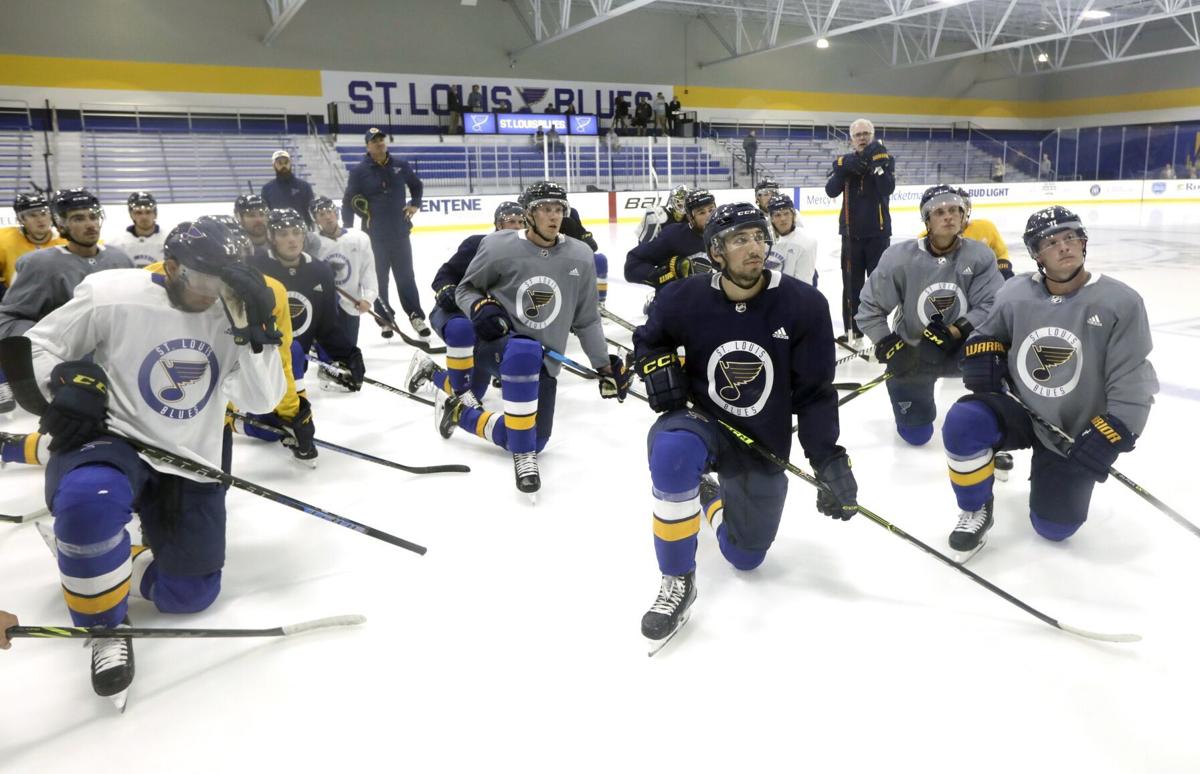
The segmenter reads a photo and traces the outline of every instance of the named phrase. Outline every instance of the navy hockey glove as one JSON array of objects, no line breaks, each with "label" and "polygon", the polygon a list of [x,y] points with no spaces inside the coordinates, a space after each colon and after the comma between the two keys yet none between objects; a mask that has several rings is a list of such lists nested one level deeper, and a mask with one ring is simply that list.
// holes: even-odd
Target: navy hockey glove
[{"label": "navy hockey glove", "polygon": [[222,292],[222,299],[231,324],[235,342],[241,345],[249,345],[255,353],[261,353],[265,345],[280,345],[282,340],[282,335],[275,325],[274,314],[275,298],[271,288],[267,286],[263,276],[256,268],[244,263],[234,263],[223,268],[220,277],[228,289]]},{"label": "navy hockey glove", "polygon": [[471,311],[471,321],[478,338],[485,341],[492,341],[500,338],[510,333],[513,328],[512,322],[505,310],[494,298],[485,297],[474,304]]},{"label": "navy hockey glove", "polygon": [[438,307],[449,314],[461,314],[461,311],[457,304],[455,294],[457,285],[450,285],[446,285],[436,291],[435,296],[435,301]]},{"label": "navy hockey glove", "polygon": [[103,369],[94,363],[82,361],[67,361],[54,366],[50,376],[52,400],[40,419],[39,431],[52,437],[49,447],[51,453],[71,451],[104,434],[108,400],[107,376]]},{"label": "navy hockey glove", "polygon": [[848,521],[858,510],[857,499],[857,484],[851,469],[851,461],[845,452],[841,451],[816,469],[816,478],[823,484],[818,490],[816,506],[820,512],[832,518]]},{"label": "navy hockey glove", "polygon": [[1116,417],[1110,414],[1102,414],[1092,418],[1089,425],[1076,437],[1073,445],[1067,454],[1069,459],[1085,469],[1098,483],[1106,480],[1110,468],[1115,462],[1119,454],[1133,449],[1136,436]]},{"label": "navy hockey glove", "polygon": [[692,268],[690,258],[677,256],[671,258],[664,266],[660,267],[658,275],[652,278],[655,285],[660,287],[678,279],[687,278],[692,272]]},{"label": "navy hockey glove", "polygon": [[688,392],[686,376],[675,352],[647,355],[637,362],[637,368],[646,388],[649,405],[656,412],[665,412],[685,408],[688,400]]},{"label": "navy hockey glove", "polygon": [[873,140],[864,150],[862,155],[872,174],[881,175],[885,173],[890,156],[887,151],[882,142],[878,140]]},{"label": "navy hockey glove", "polygon": [[365,373],[365,367],[360,349],[356,349],[350,358],[332,363],[333,368],[320,368],[319,373],[319,378],[322,390],[336,392],[357,392],[361,390]]},{"label": "navy hockey glove", "polygon": [[934,314],[925,328],[922,332],[922,340],[918,349],[921,362],[930,365],[940,364],[956,352],[961,342],[961,338],[956,338],[940,314]]},{"label": "navy hockey glove", "polygon": [[841,168],[848,174],[859,176],[863,175],[867,170],[868,165],[866,160],[856,152],[843,154]]},{"label": "navy hockey glove", "polygon": [[902,374],[912,369],[916,364],[915,351],[898,334],[892,333],[879,341],[875,346],[874,355],[878,362],[885,364],[887,371],[896,374]]},{"label": "navy hockey glove", "polygon": [[280,440],[284,446],[292,450],[295,457],[302,460],[311,460],[317,456],[317,450],[315,446],[315,426],[310,402],[302,395],[299,399],[300,405],[295,416],[289,420],[283,419],[284,427],[287,432]]},{"label": "navy hockey glove", "polygon": [[633,375],[619,356],[609,354],[611,373],[599,372],[599,389],[601,397],[606,399],[615,398],[622,403],[627,395]]},{"label": "navy hockey glove", "polygon": [[1008,377],[1007,358],[1007,346],[995,337],[982,336],[971,339],[965,345],[960,363],[964,386],[972,392],[1003,392],[1004,384]]}]

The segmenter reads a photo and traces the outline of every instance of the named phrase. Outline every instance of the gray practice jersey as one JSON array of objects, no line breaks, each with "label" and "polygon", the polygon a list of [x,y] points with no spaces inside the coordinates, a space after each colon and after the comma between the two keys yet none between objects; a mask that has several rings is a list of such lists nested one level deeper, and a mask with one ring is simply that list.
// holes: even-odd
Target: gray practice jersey
[{"label": "gray practice jersey", "polygon": [[964,238],[956,251],[944,256],[934,256],[926,250],[925,240],[908,240],[891,246],[883,254],[876,269],[870,276],[861,294],[859,311],[855,318],[862,332],[876,344],[891,333],[887,318],[893,309],[897,309],[894,329],[910,346],[920,343],[924,329],[934,314],[940,314],[947,325],[963,317],[974,327],[978,327],[987,317],[997,293],[1004,284],[1004,277],[998,272],[995,254],[982,242]]},{"label": "gray practice jersey", "polygon": [[0,307],[0,338],[22,334],[51,312],[62,306],[73,297],[75,289],[86,276],[102,270],[118,268],[134,268],[132,260],[123,250],[112,246],[100,245],[98,254],[92,258],[82,258],[68,251],[65,246],[57,246],[28,253],[17,261],[17,274]]},{"label": "gray practice jersey", "polygon": [[[575,332],[594,369],[610,365],[600,317],[593,252],[583,242],[560,234],[556,246],[544,249],[530,242],[523,231],[504,230],[485,235],[454,295],[458,306],[469,316],[475,303],[489,295],[498,301],[514,323],[516,333],[528,336],[559,353],[565,352],[568,332]],[[546,357],[544,361],[548,373],[555,377],[562,366],[556,361]]]},{"label": "gray practice jersey", "polygon": [[[991,314],[972,336],[993,336],[1009,346],[1008,368],[1021,400],[1040,416],[1075,437],[1096,414],[1111,413],[1136,434],[1142,434],[1158,384],[1155,370],[1147,358],[1153,346],[1143,299],[1124,283],[1095,273],[1077,292],[1061,297],[1049,293],[1039,273],[1020,275],[1007,283],[997,298]],[[1053,450],[1057,439],[1035,423],[1033,427],[1044,444]]]}]

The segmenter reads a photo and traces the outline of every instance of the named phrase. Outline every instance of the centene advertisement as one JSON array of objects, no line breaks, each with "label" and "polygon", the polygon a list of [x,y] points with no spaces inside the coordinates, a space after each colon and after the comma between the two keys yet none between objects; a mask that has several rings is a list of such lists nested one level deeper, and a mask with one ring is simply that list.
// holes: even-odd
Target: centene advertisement
[{"label": "centene advertisement", "polygon": [[481,111],[505,113],[527,110],[540,113],[548,106],[562,113],[569,106],[581,117],[591,115],[611,119],[619,96],[628,102],[631,117],[639,97],[651,101],[661,92],[669,102],[674,94],[671,85],[575,81],[559,81],[494,77],[476,77],[336,71],[321,71],[323,98],[327,101],[348,101],[350,113],[359,115],[378,114],[421,116],[447,114],[449,94],[452,89],[458,93],[464,106],[469,110],[468,99],[475,84],[480,87]]}]

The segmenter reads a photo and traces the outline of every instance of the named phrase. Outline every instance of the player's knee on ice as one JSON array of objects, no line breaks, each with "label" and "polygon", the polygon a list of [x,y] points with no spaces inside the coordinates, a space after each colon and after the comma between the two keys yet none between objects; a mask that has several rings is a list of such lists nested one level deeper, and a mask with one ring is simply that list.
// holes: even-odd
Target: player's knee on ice
[{"label": "player's knee on ice", "polygon": [[942,430],[943,445],[947,453],[957,458],[964,459],[978,455],[989,449],[993,449],[1001,439],[1002,434],[997,415],[982,401],[968,398],[964,398],[955,403],[948,412]]},{"label": "player's knee on ice", "polygon": [[183,614],[200,612],[209,607],[216,599],[220,592],[222,571],[218,570],[202,576],[175,576],[159,571],[152,576],[149,570],[142,586],[146,597],[152,600],[159,611],[166,613]]},{"label": "player's knee on ice", "polygon": [[932,423],[923,425],[911,426],[897,424],[897,432],[902,439],[909,444],[915,446],[921,446],[927,443],[932,437],[934,429]]},{"label": "player's knee on ice", "polygon": [[767,551],[765,549],[759,550],[753,550],[740,547],[734,541],[726,524],[721,524],[718,528],[716,533],[719,547],[723,555],[736,570],[747,571],[753,570],[760,566],[765,559]]}]

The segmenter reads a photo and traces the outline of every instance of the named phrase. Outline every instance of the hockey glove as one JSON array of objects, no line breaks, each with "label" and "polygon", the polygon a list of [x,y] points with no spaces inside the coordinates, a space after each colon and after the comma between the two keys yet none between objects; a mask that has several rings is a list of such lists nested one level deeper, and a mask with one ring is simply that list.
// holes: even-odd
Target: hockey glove
[{"label": "hockey glove", "polygon": [[360,350],[355,349],[351,357],[346,360],[331,362],[331,368],[322,367],[319,371],[319,379],[322,390],[332,392],[360,392],[365,374],[365,368]]},{"label": "hockey glove", "polygon": [[818,490],[816,506],[820,512],[832,518],[848,521],[858,510],[857,499],[857,484],[852,472],[850,459],[845,452],[841,451],[816,469],[816,476],[822,485]]},{"label": "hockey glove", "polygon": [[436,291],[435,297],[435,301],[438,307],[449,314],[462,314],[455,299],[456,285],[450,285],[446,285]]},{"label": "hockey glove", "polygon": [[281,439],[282,444],[290,449],[296,458],[302,460],[311,460],[317,457],[317,450],[314,443],[315,433],[315,426],[310,402],[302,395],[299,399],[300,405],[295,416],[289,420],[284,419],[284,426],[287,433]]},{"label": "hockey glove", "polygon": [[863,175],[867,170],[867,161],[857,153],[853,152],[842,155],[842,169],[848,174],[859,176]]},{"label": "hockey glove", "polygon": [[864,159],[872,174],[881,175],[887,171],[887,166],[890,156],[887,151],[882,142],[878,140],[874,140],[864,149],[863,154]]},{"label": "hockey glove", "polygon": [[690,258],[677,256],[671,258],[664,266],[660,267],[659,274],[653,278],[654,284],[660,287],[678,279],[687,278],[692,272],[692,268]]},{"label": "hockey glove", "polygon": [[471,321],[478,338],[485,341],[492,341],[500,338],[510,333],[513,328],[512,322],[504,308],[494,298],[485,297],[474,304],[471,311]]},{"label": "hockey glove", "polygon": [[972,338],[966,343],[960,363],[964,386],[972,392],[1003,392],[1005,382],[1008,376],[1007,359],[1007,348],[1004,343],[993,337],[984,336]]},{"label": "hockey glove", "polygon": [[685,408],[687,404],[688,394],[686,375],[675,352],[647,355],[637,362],[637,369],[645,385],[649,404],[652,410],[659,413]]},{"label": "hockey glove", "polygon": [[220,277],[226,286],[221,295],[236,343],[250,346],[255,353],[261,353],[265,345],[280,345],[283,336],[274,324],[274,294],[266,284],[261,272],[248,264],[234,263],[223,268]]},{"label": "hockey glove", "polygon": [[52,454],[76,449],[104,433],[108,400],[107,376],[103,369],[94,363],[82,361],[67,361],[54,366],[50,378],[52,400],[40,419],[39,430],[52,438],[48,448]]},{"label": "hockey glove", "polygon": [[1073,445],[1068,453],[1068,458],[1083,468],[1098,482],[1105,481],[1112,466],[1120,453],[1133,450],[1136,437],[1118,418],[1110,414],[1102,414],[1092,418],[1089,425],[1076,437]]},{"label": "hockey glove", "polygon": [[599,372],[599,389],[601,397],[606,399],[615,398],[622,403],[627,395],[633,376],[620,357],[609,354],[611,373]]},{"label": "hockey glove", "polygon": [[896,374],[902,374],[912,369],[916,364],[915,352],[897,333],[892,333],[879,341],[875,346],[874,355],[878,362],[885,364],[887,371]]},{"label": "hockey glove", "polygon": [[922,340],[918,348],[918,352],[921,362],[930,365],[938,365],[956,352],[961,342],[961,338],[956,338],[940,314],[934,314],[925,328],[922,332]]}]

